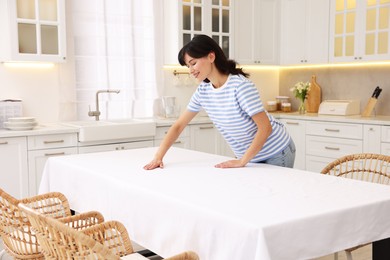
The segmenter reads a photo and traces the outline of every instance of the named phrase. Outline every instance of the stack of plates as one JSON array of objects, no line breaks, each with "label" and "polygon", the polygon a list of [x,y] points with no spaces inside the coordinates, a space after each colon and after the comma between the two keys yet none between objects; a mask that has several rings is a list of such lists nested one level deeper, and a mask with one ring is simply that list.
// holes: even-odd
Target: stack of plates
[{"label": "stack of plates", "polygon": [[8,122],[4,122],[4,126],[6,129],[13,130],[30,130],[34,128],[37,124],[37,122],[35,118],[33,117],[16,117],[12,118],[8,118]]}]

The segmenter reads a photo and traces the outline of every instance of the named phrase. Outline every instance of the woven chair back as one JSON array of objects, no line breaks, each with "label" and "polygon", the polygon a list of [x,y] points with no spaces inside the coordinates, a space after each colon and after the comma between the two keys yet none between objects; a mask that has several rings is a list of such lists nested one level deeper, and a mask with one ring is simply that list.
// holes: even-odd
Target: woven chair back
[{"label": "woven chair back", "polygon": [[0,233],[4,246],[8,253],[16,259],[44,259],[36,237],[26,216],[19,210],[18,205],[21,202],[25,201],[31,206],[54,217],[61,217],[70,216],[69,204],[65,196],[59,193],[53,193],[49,195],[42,195],[36,196],[37,200],[30,198],[19,200],[15,198],[0,188]]},{"label": "woven chair back", "polygon": [[390,156],[382,155],[378,154],[364,153],[357,154],[353,154],[342,157],[332,162],[325,167],[320,173],[325,174],[331,175],[353,179],[370,182],[389,185],[390,183]]},{"label": "woven chair back", "polygon": [[[123,244],[123,240],[114,227],[104,231],[101,229],[101,225],[109,222],[107,222],[93,226],[83,231],[76,230],[66,225],[58,220],[39,213],[21,203],[19,206],[22,211],[26,214],[33,228],[40,243],[46,259],[120,259],[120,255],[116,255],[115,252],[118,244]],[[129,253],[133,252],[133,248],[128,248]],[[107,245],[97,242],[103,240]],[[127,252],[119,252],[119,254],[127,254]],[[129,245],[131,246],[130,240],[128,240]]]}]

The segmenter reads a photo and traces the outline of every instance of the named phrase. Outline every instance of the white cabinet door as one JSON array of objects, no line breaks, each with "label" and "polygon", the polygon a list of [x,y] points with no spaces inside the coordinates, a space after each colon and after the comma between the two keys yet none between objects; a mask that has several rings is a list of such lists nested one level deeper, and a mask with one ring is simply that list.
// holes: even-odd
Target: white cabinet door
[{"label": "white cabinet door", "polygon": [[227,57],[232,57],[233,52],[232,41],[233,29],[232,31],[233,17],[233,1],[229,0],[220,1],[210,0],[196,1],[198,0],[164,0],[164,54],[164,64],[169,65],[178,65],[177,57],[179,50],[197,34],[205,34],[213,38],[220,45]]},{"label": "white cabinet door", "polygon": [[201,124],[197,125],[191,125],[190,127],[191,149],[194,150],[208,153],[217,154],[218,154],[218,143],[217,141],[218,137],[218,133],[216,129],[213,124]]},{"label": "white cabinet door", "polygon": [[286,65],[299,64],[303,65],[310,64],[327,63],[329,50],[328,48],[329,24],[329,0],[282,0],[281,31],[281,63]]},{"label": "white cabinet door", "polygon": [[279,64],[279,39],[280,31],[279,27],[280,9],[280,0],[244,0],[242,1],[234,1],[235,22],[234,23],[234,59],[241,64]]},{"label": "white cabinet door", "polygon": [[329,56],[331,62],[341,62],[390,60],[390,1],[355,1],[331,0],[330,19],[330,51]]},{"label": "white cabinet door", "polygon": [[379,125],[364,125],[363,130],[363,152],[366,153],[371,153],[380,154],[381,152],[381,126]]},{"label": "white cabinet door", "polygon": [[44,168],[46,162],[49,157],[75,154],[79,153],[77,147],[71,147],[67,148],[63,148],[53,149],[28,151],[29,185],[29,196],[33,196],[38,194],[39,186],[41,181],[42,175]]},{"label": "white cabinet door", "polygon": [[0,138],[0,163],[1,167],[0,182],[1,188],[15,197],[19,199],[23,198],[28,196],[28,184],[27,153],[27,144],[26,137],[12,137],[8,138]]},{"label": "white cabinet door", "polygon": [[2,0],[0,3],[0,28],[3,38],[0,42],[0,61],[36,61],[59,62],[65,61],[66,55],[65,17],[65,0],[40,1]]},{"label": "white cabinet door", "polygon": [[295,157],[294,168],[299,169],[305,170],[306,166],[305,161],[306,152],[305,141],[305,136],[306,132],[305,127],[305,121],[301,120],[289,119],[281,119],[281,121],[286,127],[295,144],[296,148],[296,153]]}]

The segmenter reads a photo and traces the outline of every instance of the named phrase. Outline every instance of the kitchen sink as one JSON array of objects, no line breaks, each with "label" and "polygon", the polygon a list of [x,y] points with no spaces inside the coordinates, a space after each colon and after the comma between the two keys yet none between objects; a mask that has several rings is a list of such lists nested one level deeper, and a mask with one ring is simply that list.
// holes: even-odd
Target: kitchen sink
[{"label": "kitchen sink", "polygon": [[64,125],[71,126],[79,128],[79,133],[78,142],[93,142],[113,140],[142,140],[146,138],[150,138],[154,136],[156,132],[156,124],[153,120],[129,119],[114,119],[116,120],[93,121],[75,121],[63,123]]}]

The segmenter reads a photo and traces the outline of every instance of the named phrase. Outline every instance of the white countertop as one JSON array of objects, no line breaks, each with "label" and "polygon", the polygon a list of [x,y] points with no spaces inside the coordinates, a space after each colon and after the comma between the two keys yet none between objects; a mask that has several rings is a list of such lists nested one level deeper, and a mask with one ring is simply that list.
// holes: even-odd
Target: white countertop
[{"label": "white countertop", "polygon": [[76,133],[79,131],[77,128],[64,125],[60,123],[43,123],[45,124],[40,124],[32,129],[33,130],[13,131],[15,130],[0,129],[0,137],[10,137],[29,136],[39,135],[52,134]]},{"label": "white countertop", "polygon": [[[381,116],[363,117],[359,115],[347,116],[342,116],[320,115],[313,113],[300,114],[297,112],[286,113],[278,112],[272,112],[271,114],[278,119],[294,119],[314,121],[324,121],[346,123],[372,124],[377,125],[390,125],[390,116]],[[52,123],[41,123],[32,130],[19,131],[15,131],[4,129],[0,129],[0,137],[10,137],[27,136],[38,135],[53,134],[72,133],[76,133],[79,131],[77,127],[73,127],[66,124],[68,122],[54,122]],[[156,126],[159,127],[170,126],[175,122],[176,118],[146,118],[143,120],[150,120],[156,122]],[[197,116],[189,124],[203,124],[212,123],[208,116]]]},{"label": "white countertop", "polygon": [[278,112],[273,112],[269,114],[272,114],[275,118],[294,119],[314,121],[327,121],[331,122],[350,123],[369,124],[386,125],[390,125],[390,116],[379,116],[363,117],[360,115],[343,116],[329,115],[319,115],[316,113],[312,113],[300,114],[297,112],[286,113]]}]

